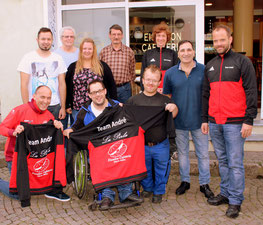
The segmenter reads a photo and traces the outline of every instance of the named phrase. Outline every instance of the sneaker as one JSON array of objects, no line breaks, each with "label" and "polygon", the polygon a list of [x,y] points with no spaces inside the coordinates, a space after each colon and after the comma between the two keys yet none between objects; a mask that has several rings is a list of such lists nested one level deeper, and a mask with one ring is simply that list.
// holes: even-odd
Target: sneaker
[{"label": "sneaker", "polygon": [[153,195],[152,202],[155,203],[161,203],[162,201],[162,194],[158,194],[160,195]]},{"label": "sneaker", "polygon": [[110,198],[104,197],[102,200],[102,201],[99,208],[100,210],[105,211],[107,210],[114,204]]},{"label": "sneaker", "polygon": [[152,192],[147,191],[143,190],[141,193],[141,196],[144,198],[150,198],[152,194]]},{"label": "sneaker", "polygon": [[226,216],[230,218],[237,218],[239,215],[240,209],[241,211],[241,206],[239,205],[233,205],[229,204],[229,206],[226,212]]},{"label": "sneaker", "polygon": [[66,194],[63,192],[58,193],[54,193],[50,192],[50,193],[45,194],[45,197],[52,199],[58,200],[59,201],[63,201],[65,202],[70,200],[70,197]]}]

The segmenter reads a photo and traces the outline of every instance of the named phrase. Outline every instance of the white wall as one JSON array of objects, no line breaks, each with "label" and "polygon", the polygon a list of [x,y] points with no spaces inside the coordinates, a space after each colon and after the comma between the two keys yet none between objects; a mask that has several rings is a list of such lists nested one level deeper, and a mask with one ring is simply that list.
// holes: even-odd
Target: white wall
[{"label": "white wall", "polygon": [[0,108],[2,116],[1,119],[3,120],[12,108],[22,103],[20,91],[20,76],[16,69],[20,60],[24,54],[37,48],[36,37],[38,30],[44,25],[43,6],[43,0],[0,0],[0,33],[1,37],[0,46],[1,51],[0,70],[0,101],[1,103]]}]

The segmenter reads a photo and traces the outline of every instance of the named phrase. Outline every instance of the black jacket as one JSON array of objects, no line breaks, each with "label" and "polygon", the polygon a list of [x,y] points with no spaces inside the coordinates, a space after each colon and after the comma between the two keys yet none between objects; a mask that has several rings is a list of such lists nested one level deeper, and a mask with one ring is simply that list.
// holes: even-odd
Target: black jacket
[{"label": "black jacket", "polygon": [[178,63],[178,59],[177,52],[173,50],[168,48],[164,48],[160,49],[161,48],[157,47],[156,48],[149,50],[144,53],[142,61],[141,74],[141,86],[143,89],[142,82],[142,76],[145,69],[145,68],[151,64],[153,64],[157,66],[162,70],[165,71],[167,70]]},{"label": "black jacket", "polygon": [[230,50],[223,56],[218,55],[207,63],[205,70],[205,74],[203,86],[202,110],[202,122],[213,122],[218,124],[233,123],[245,123],[253,126],[253,118],[255,118],[257,114],[257,88],[255,71],[252,64],[251,60],[245,56]]}]

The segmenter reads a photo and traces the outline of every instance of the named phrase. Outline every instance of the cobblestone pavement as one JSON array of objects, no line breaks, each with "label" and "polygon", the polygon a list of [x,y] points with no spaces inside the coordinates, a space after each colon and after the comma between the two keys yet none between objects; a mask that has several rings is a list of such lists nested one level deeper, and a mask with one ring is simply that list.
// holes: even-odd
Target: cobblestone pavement
[{"label": "cobblestone pavement", "polygon": [[[88,210],[88,204],[91,203],[92,195],[91,190],[85,200],[80,200],[75,196],[71,187],[66,187],[65,192],[71,196],[71,201],[63,203],[55,200],[46,199],[43,195],[37,196],[32,196],[31,202],[31,206],[26,208],[21,208],[20,201],[12,200],[0,193],[0,224],[93,224],[179,224],[245,224],[249,225],[256,224],[263,224],[263,179],[258,179],[246,178],[245,198],[240,215],[237,219],[229,219],[224,215],[228,205],[216,206],[212,206],[208,205],[205,198],[199,191],[198,177],[194,176],[191,177],[191,188],[185,195],[177,196],[173,193],[180,182],[178,176],[174,175],[170,177],[166,194],[164,200],[161,204],[154,204],[148,199],[140,206],[130,208],[101,212],[100,210],[92,212]],[[211,177],[211,187],[217,195],[219,191],[219,177]],[[1,178],[8,179],[9,175],[6,167],[0,169]]]}]

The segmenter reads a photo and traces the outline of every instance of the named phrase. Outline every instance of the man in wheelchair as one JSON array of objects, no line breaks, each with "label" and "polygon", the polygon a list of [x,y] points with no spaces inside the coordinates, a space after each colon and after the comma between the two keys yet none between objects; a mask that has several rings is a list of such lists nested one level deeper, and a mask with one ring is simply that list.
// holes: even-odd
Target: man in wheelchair
[{"label": "man in wheelchair", "polygon": [[[98,80],[94,80],[89,84],[88,89],[88,94],[90,99],[80,110],[76,116],[75,120],[71,128],[65,130],[63,134],[69,138],[71,133],[80,129],[89,124],[104,111],[107,106],[114,107],[119,105],[119,102],[111,99],[106,98],[107,91],[102,81]],[[124,183],[126,184],[116,185],[119,195],[120,202],[124,202],[129,201],[133,202],[142,203],[144,200],[137,195],[133,193],[132,187],[132,183]],[[114,203],[115,196],[115,192],[109,187],[102,189],[102,201],[100,207],[101,210],[108,210]]]}]

